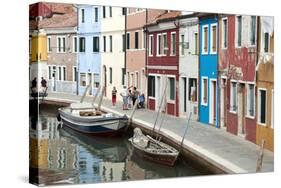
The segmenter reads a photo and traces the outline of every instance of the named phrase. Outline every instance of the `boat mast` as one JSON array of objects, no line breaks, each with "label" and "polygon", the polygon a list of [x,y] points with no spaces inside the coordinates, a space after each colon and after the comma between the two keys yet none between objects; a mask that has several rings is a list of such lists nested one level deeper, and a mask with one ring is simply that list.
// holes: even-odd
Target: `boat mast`
[{"label": "boat mast", "polygon": [[83,103],[85,97],[88,90],[90,86],[90,84],[88,84],[86,88],[80,101],[80,103]]}]

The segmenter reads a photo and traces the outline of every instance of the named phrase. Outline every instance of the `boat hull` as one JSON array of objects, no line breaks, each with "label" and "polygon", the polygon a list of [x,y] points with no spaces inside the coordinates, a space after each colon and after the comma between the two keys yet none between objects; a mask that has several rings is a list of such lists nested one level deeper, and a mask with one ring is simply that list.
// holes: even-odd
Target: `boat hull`
[{"label": "boat hull", "polygon": [[82,133],[87,134],[99,136],[117,136],[121,134],[124,130],[127,124],[128,117],[119,117],[99,119],[84,118],[79,118],[75,117],[70,114],[63,111],[63,110],[59,109],[60,117],[64,125],[72,129]]},{"label": "boat hull", "polygon": [[133,144],[134,148],[134,150],[133,152],[140,157],[141,157],[147,160],[160,164],[170,166],[174,166],[175,163],[177,159],[178,155],[159,155],[154,153],[150,153],[140,149]]}]

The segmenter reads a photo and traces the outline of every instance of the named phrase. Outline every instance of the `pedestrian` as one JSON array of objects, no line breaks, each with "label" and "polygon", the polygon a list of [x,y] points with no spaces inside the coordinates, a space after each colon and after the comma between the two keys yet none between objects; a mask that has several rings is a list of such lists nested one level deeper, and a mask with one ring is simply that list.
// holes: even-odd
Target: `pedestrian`
[{"label": "pedestrian", "polygon": [[132,106],[132,96],[133,98],[132,94],[133,95],[131,91],[131,89],[129,89],[128,92],[128,108],[131,108]]},{"label": "pedestrian", "polygon": [[139,97],[138,109],[139,108],[145,108],[144,104],[145,102],[145,98],[144,94],[141,94]]},{"label": "pedestrian", "polygon": [[47,88],[47,81],[43,78],[45,77],[41,77],[41,87],[43,88],[43,92],[45,92]]},{"label": "pedestrian", "polygon": [[33,80],[32,79],[31,87],[31,91],[34,93],[36,93],[37,82],[37,78],[35,76]]},{"label": "pedestrian", "polygon": [[117,91],[115,86],[114,85],[112,92],[112,106],[114,106],[115,108],[116,103],[116,99]]},{"label": "pedestrian", "polygon": [[132,98],[133,106],[134,106],[137,99],[138,99],[139,93],[140,92],[138,92],[136,87],[134,87],[133,90],[132,94]]},{"label": "pedestrian", "polygon": [[128,110],[128,91],[126,87],[127,86],[123,86],[123,89],[120,94],[122,96],[123,100],[123,106],[122,104],[123,110]]}]

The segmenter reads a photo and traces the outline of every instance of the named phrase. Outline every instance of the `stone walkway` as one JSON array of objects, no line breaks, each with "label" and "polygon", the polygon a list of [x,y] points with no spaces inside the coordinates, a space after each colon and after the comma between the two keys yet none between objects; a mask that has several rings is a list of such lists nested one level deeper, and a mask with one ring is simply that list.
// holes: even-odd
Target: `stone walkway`
[{"label": "stone walkway", "polygon": [[[188,131],[185,137],[184,148],[192,152],[227,173],[252,173],[256,172],[256,166],[260,147],[238,136],[233,135],[227,132],[223,129],[219,129],[196,121],[191,120],[188,129]],[[186,126],[187,126],[187,119],[167,115],[159,133],[175,142],[180,143]],[[152,129],[156,116],[157,112],[145,109],[137,109],[132,120],[135,123],[148,129]],[[76,102],[82,97],[70,94],[54,93],[49,93],[47,98],[43,99],[47,101],[68,102]],[[125,114],[130,115],[132,110],[123,111],[120,102],[118,102],[116,107],[112,107],[110,100],[104,98],[102,105],[102,110],[114,113],[121,115]],[[262,172],[272,172],[274,169],[274,153],[268,150],[264,150],[264,154]],[[86,97],[85,101],[89,102],[92,101],[92,97]],[[158,130],[159,126],[155,128]]]}]

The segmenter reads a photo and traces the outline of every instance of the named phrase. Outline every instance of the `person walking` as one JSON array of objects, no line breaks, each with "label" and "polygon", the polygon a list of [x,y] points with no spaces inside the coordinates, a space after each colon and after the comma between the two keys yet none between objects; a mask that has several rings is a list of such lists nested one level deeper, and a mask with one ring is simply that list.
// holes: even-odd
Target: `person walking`
[{"label": "person walking", "polygon": [[125,85],[123,88],[123,89],[120,94],[122,96],[123,100],[123,104],[122,107],[123,105],[123,110],[128,110],[128,91]]},{"label": "person walking", "polygon": [[116,99],[117,91],[115,86],[114,85],[112,92],[112,106],[114,106],[115,108],[116,103]]},{"label": "person walking", "polygon": [[47,86],[47,81],[43,78],[45,77],[41,77],[41,84],[42,92],[46,92]]},{"label": "person walking", "polygon": [[133,106],[134,106],[137,99],[138,99],[139,93],[140,92],[138,92],[136,87],[134,87],[133,90],[132,94],[132,98]]},{"label": "person walking", "polygon": [[31,89],[32,93],[36,93],[37,82],[37,78],[35,76],[31,83]]},{"label": "person walking", "polygon": [[128,108],[131,108],[132,106],[132,93],[130,88],[128,91]]}]

